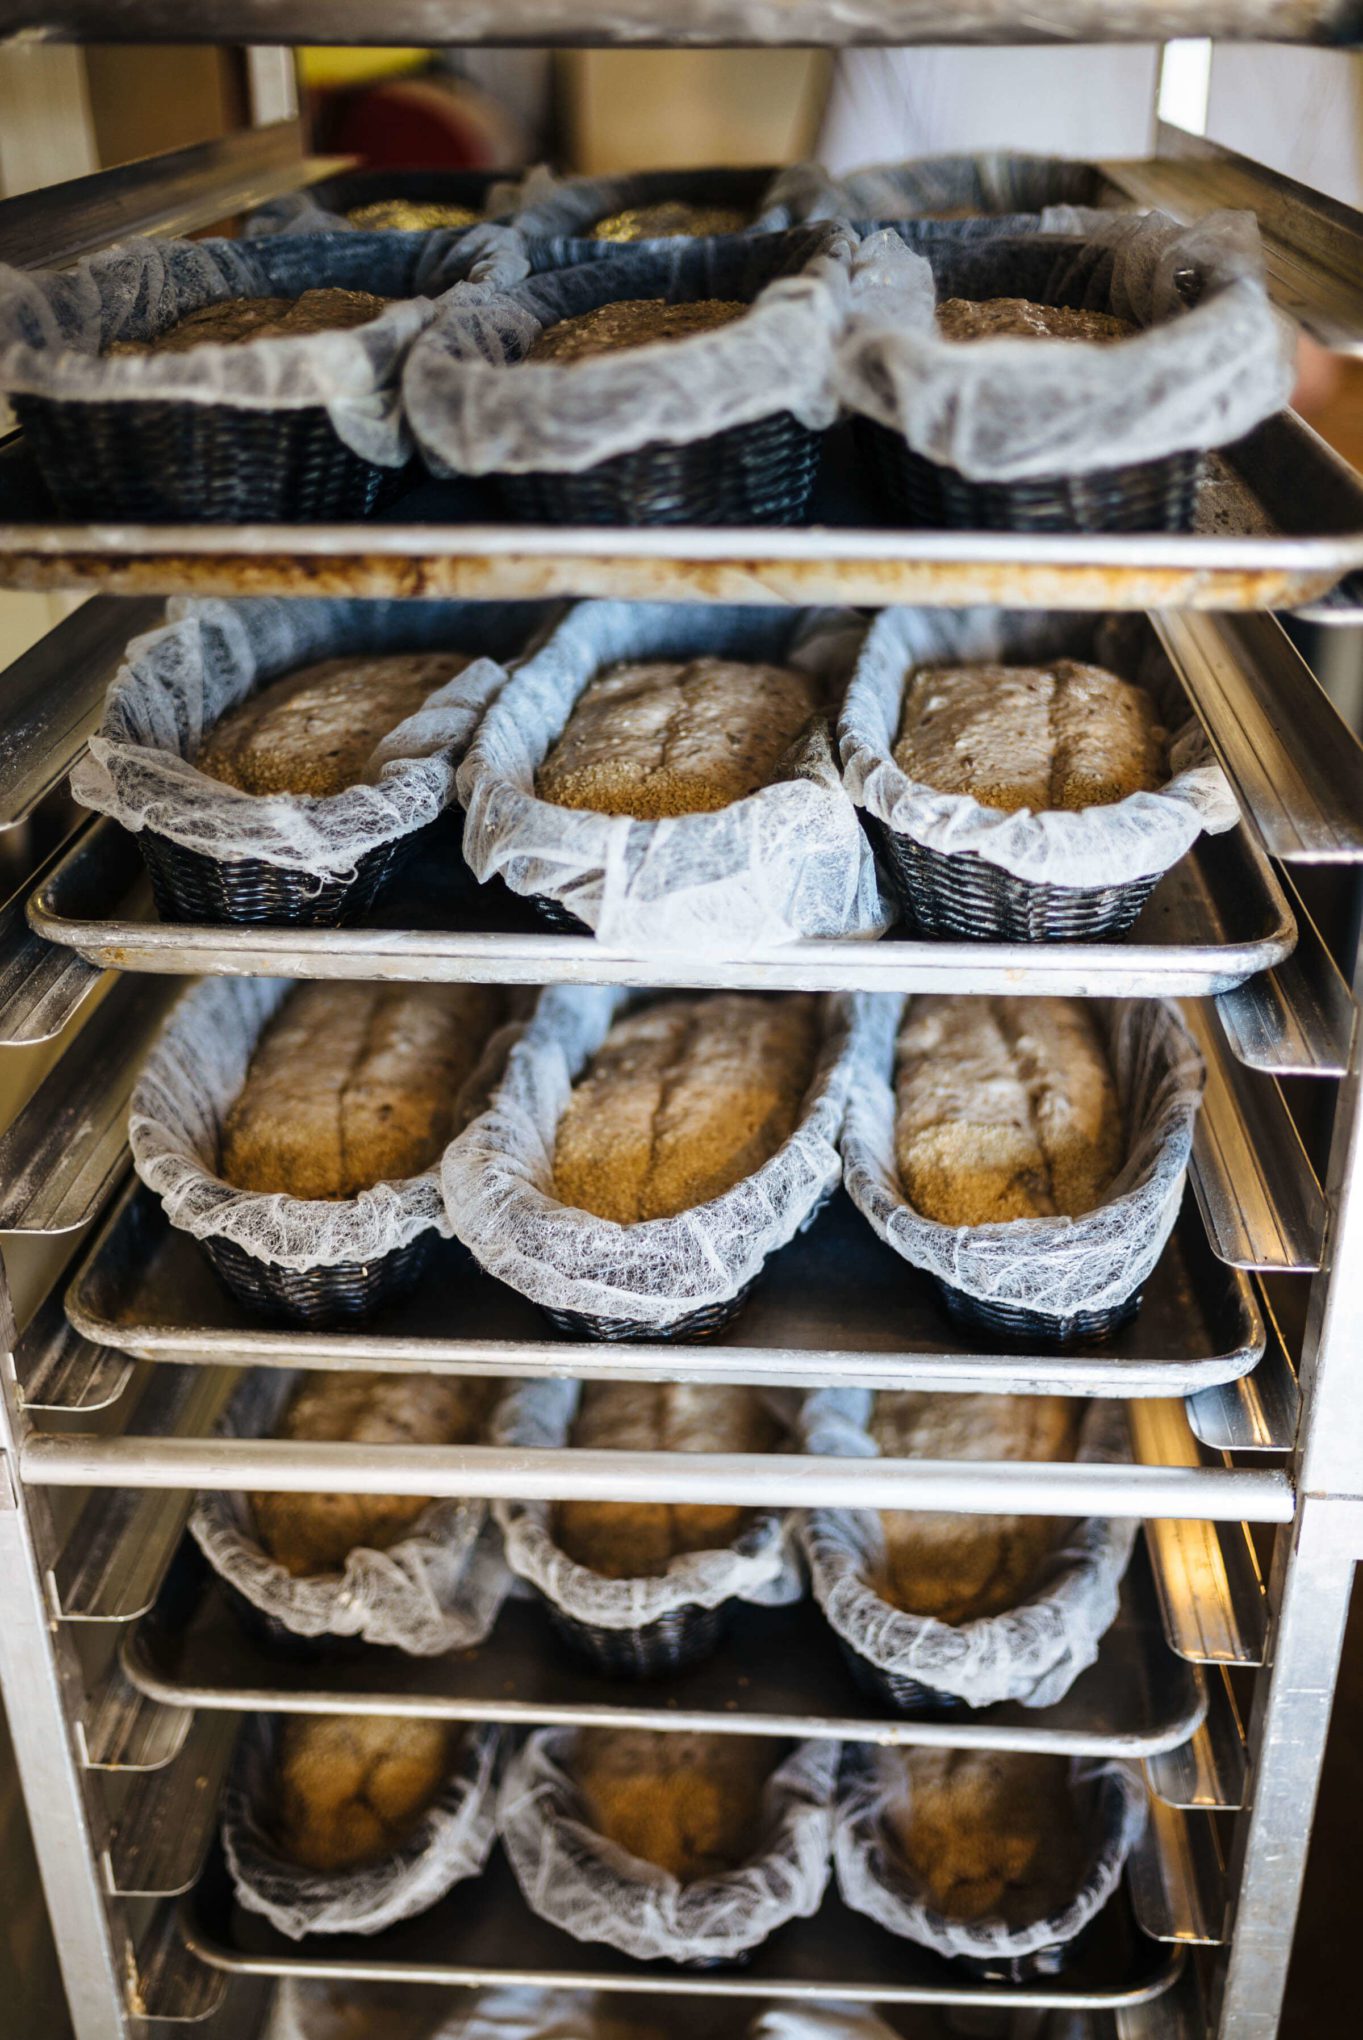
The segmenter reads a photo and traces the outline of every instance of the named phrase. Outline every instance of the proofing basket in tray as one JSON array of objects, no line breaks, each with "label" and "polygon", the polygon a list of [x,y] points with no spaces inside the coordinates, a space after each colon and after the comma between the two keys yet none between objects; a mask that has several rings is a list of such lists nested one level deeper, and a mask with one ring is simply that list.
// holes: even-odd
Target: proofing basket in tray
[{"label": "proofing basket in tray", "polygon": [[695,1342],[717,1337],[736,1320],[760,1277],[755,1276],[730,1299],[703,1306],[682,1314],[662,1328],[635,1318],[606,1316],[540,1305],[545,1317],[566,1337],[616,1342]]},{"label": "proofing basket in tray", "polygon": [[331,927],[366,914],[410,859],[426,832],[418,831],[369,851],[358,859],[351,877],[321,879],[255,858],[217,858],[189,849],[147,828],[137,836],[158,912],[164,920],[202,924],[255,923]]},{"label": "proofing basket in tray", "polygon": [[633,1629],[618,1629],[589,1624],[564,1611],[543,1594],[540,1601],[554,1631],[574,1653],[602,1675],[614,1678],[655,1679],[671,1674],[711,1656],[718,1647],[728,1618],[728,1604],[709,1609],[694,1605],[679,1609]]},{"label": "proofing basket in tray", "polygon": [[[820,456],[822,432],[835,416],[834,351],[851,254],[849,229],[827,225],[779,233],[633,245],[566,267],[543,270],[495,297],[452,298],[412,353],[404,378],[404,400],[422,455],[436,475],[486,475],[495,482],[512,515],[531,522],[582,525],[791,525],[805,516]],[[543,330],[619,302],[660,299],[676,305],[718,299],[750,308],[729,323],[680,340],[626,347],[609,355],[561,362],[526,358]]]},{"label": "proofing basket in tray", "polygon": [[222,1281],[248,1310],[259,1316],[309,1328],[323,1328],[361,1319],[408,1293],[419,1280],[427,1264],[432,1237],[428,1232],[404,1246],[366,1262],[340,1263],[298,1271],[261,1261],[228,1239],[204,1238],[203,1247]]},{"label": "proofing basket in tray", "polygon": [[875,836],[902,904],[911,921],[924,933],[958,939],[998,942],[1095,941],[1123,934],[1136,922],[1162,873],[1103,888],[1048,885],[1020,879],[973,852],[946,855],[878,823]]}]

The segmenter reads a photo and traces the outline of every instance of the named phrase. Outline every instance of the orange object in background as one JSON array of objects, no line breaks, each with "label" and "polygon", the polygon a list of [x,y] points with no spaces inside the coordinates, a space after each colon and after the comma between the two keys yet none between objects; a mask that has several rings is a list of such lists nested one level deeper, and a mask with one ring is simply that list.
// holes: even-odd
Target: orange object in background
[{"label": "orange object in background", "polygon": [[433,168],[499,168],[516,159],[514,126],[491,98],[455,79],[438,76],[393,79],[336,95],[325,95],[316,109],[316,132],[325,153],[360,156],[367,165]]}]

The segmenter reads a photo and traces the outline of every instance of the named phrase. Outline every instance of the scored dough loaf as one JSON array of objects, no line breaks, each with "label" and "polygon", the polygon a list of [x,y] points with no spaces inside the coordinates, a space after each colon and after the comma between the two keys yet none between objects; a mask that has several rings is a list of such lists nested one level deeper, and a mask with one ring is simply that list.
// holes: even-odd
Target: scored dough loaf
[{"label": "scored dough loaf", "polygon": [[380,742],[469,664],[469,656],[452,650],[332,659],[302,667],[273,681],[225,715],[213,728],[194,762],[201,772],[245,792],[262,796],[281,793],[327,798],[364,781],[369,761]]},{"label": "scored dough loaf", "polygon": [[667,1217],[710,1200],[762,1166],[792,1133],[816,1062],[819,1036],[818,1006],[811,994],[768,997],[753,995],[702,996],[651,1004],[617,1022],[573,1090],[558,1127],[554,1164],[554,1195],[563,1203],[623,1224]]},{"label": "scored dough loaf", "polygon": [[[776,1444],[777,1426],[757,1390],[724,1384],[653,1384],[590,1382],[585,1385],[570,1441],[576,1448],[713,1452],[767,1452]],[[741,1506],[655,1503],[613,1503],[590,1500],[562,1502],[555,1509],[555,1536],[560,1547],[576,1562],[607,1578],[641,1578],[664,1574],[672,1558],[689,1552],[726,1547],[737,1537],[752,1513]]]},{"label": "scored dough loaf", "polygon": [[895,1159],[906,1198],[919,1214],[943,1224],[970,1226],[1060,1214],[1074,1218],[1096,1207],[1121,1164],[1126,1145],[1123,1115],[1103,1043],[1084,1000],[1056,998],[993,999],[959,995],[927,995],[911,999],[897,1040]]},{"label": "scored dough loaf", "polygon": [[746,313],[751,307],[743,301],[701,300],[673,304],[662,298],[615,301],[558,321],[543,329],[527,353],[526,360],[567,363],[648,344],[680,340],[726,325]]},{"label": "scored dough loaf", "polygon": [[1068,1758],[992,1750],[955,1750],[924,1748],[884,1752],[882,1761],[902,1768],[903,1784],[887,1801],[883,1823],[890,1844],[940,1915],[963,1922],[998,1919],[1017,1931],[1057,1912],[1075,1894],[1082,1876],[1081,1834],[1069,1782]]},{"label": "scored dough loaf", "polygon": [[1136,792],[1156,790],[1167,778],[1167,735],[1150,694],[1107,670],[1075,660],[1034,667],[988,663],[917,669],[907,685],[893,757],[909,779],[942,793],[969,794],[983,805],[1009,813],[1074,810],[1115,803]]},{"label": "scored dough loaf", "polygon": [[403,1843],[441,1790],[453,1765],[457,1737],[450,1724],[418,1717],[340,1716],[286,1716],[280,1726],[276,1781],[278,1793],[273,1832],[281,1853],[300,1866],[324,1873],[357,1868],[384,1858]]},{"label": "scored dough loaf", "polygon": [[[477,1436],[497,1385],[476,1378],[353,1372],[319,1374],[303,1380],[274,1435],[292,1440],[360,1443],[380,1448],[392,1443],[453,1444],[472,1442]],[[338,1571],[354,1548],[384,1550],[403,1536],[431,1502],[427,1496],[261,1492],[248,1497],[257,1533],[264,1550],[294,1578]]]},{"label": "scored dough loaf", "polygon": [[[1015,1606],[1024,1597],[1065,1528],[1060,1520],[1031,1516],[984,1517],[943,1512],[886,1511],[880,1517],[885,1547],[884,1571],[873,1583],[882,1598],[903,1611],[953,1624],[991,1616]],[[1078,1408],[1071,1400],[1057,1397],[881,1392],[876,1396],[869,1428],[881,1455],[892,1458],[1055,1462],[1073,1460],[1078,1442]]]},{"label": "scored dough loaf", "polygon": [[480,986],[397,986],[316,983],[299,985],[288,997],[258,1041],[244,1084],[224,1121],[219,1170],[226,1181],[243,1190],[329,1200],[351,1197],[381,1182],[403,1180],[421,1172],[437,1158],[452,1137],[457,1101],[503,1011],[499,993]]},{"label": "scored dough loaf", "polygon": [[686,662],[625,662],[610,667],[593,679],[576,702],[564,731],[537,772],[538,797],[556,805],[645,820],[686,813],[716,811],[770,784],[784,754],[821,705],[821,685],[804,672],[775,666],[703,657]]},{"label": "scored dough loaf", "polygon": [[1140,330],[1135,324],[1116,315],[1096,310],[1052,306],[1021,298],[1003,297],[985,300],[949,298],[937,306],[937,326],[942,338],[961,341],[1000,336],[1111,343],[1130,338]]},{"label": "scored dough loaf", "polygon": [[258,340],[294,337],[352,329],[377,317],[391,301],[371,293],[335,287],[310,289],[294,299],[278,296],[233,298],[204,305],[180,318],[160,333],[146,339],[126,339],[113,342],[105,352],[110,356],[185,352],[201,344],[236,345]]},{"label": "scored dough loaf", "polygon": [[763,1787],[785,1754],[781,1744],[768,1738],[739,1735],[581,1728],[574,1736],[567,1767],[582,1795],[590,1825],[629,1854],[663,1869],[684,1883],[730,1871],[749,1858],[760,1843]]}]

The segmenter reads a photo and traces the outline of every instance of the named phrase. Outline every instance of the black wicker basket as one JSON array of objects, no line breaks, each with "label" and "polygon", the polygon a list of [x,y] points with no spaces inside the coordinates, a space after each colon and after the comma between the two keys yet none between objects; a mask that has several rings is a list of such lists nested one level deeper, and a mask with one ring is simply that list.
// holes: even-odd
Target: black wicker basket
[{"label": "black wicker basket", "polygon": [[367,1316],[412,1289],[424,1271],[435,1235],[430,1229],[407,1244],[369,1262],[333,1264],[304,1271],[289,1270],[255,1258],[234,1243],[220,1238],[205,1238],[202,1243],[222,1281],[248,1310],[257,1315],[311,1328],[339,1325]]},{"label": "black wicker basket", "polygon": [[789,412],[778,412],[684,445],[650,444],[576,473],[534,473],[498,476],[501,494],[514,517],[531,523],[581,525],[793,525],[806,513],[820,456],[822,435],[805,427]]},{"label": "black wicker basket", "polygon": [[981,1301],[934,1277],[937,1293],[953,1325],[973,1338],[998,1339],[1052,1350],[1097,1345],[1109,1340],[1136,1315],[1141,1303],[1141,1291],[1116,1304],[1059,1316],[1017,1305]]},{"label": "black wicker basket", "polygon": [[1049,476],[1005,482],[975,482],[912,451],[901,435],[873,420],[863,420],[863,438],[886,505],[897,520],[911,527],[1048,533],[1181,532],[1191,531],[1205,459],[1200,451],[1183,451],[1153,460],[1082,474]]},{"label": "black wicker basket", "polygon": [[912,1678],[886,1670],[861,1655],[843,1637],[837,1637],[840,1651],[855,1684],[864,1695],[902,1715],[922,1715],[964,1711],[967,1704],[956,1696],[931,1688]]},{"label": "black wicker basket", "polygon": [[702,1341],[722,1333],[740,1313],[760,1275],[760,1270],[732,1298],[684,1312],[665,1326],[658,1326],[638,1319],[612,1318],[590,1313],[539,1306],[556,1329],[569,1338],[621,1342],[661,1343]]},{"label": "black wicker basket", "polygon": [[255,923],[331,927],[366,913],[405,865],[427,832],[419,829],[364,854],[348,877],[321,880],[253,858],[218,858],[186,848],[146,828],[137,837],[151,881],[156,907],[163,920],[206,924]]},{"label": "black wicker basket", "polygon": [[560,903],[545,896],[536,894],[528,896],[540,919],[549,927],[559,933],[577,936],[591,936],[595,933],[587,924]]},{"label": "black wicker basket", "polygon": [[1018,878],[971,851],[945,855],[877,821],[873,831],[907,915],[926,934],[960,939],[997,942],[1098,941],[1125,933],[1135,922],[1163,874],[1142,877],[1116,885],[1090,888],[1040,884]]},{"label": "black wicker basket", "polygon": [[338,436],[324,407],[264,410],[152,400],[64,401],[16,395],[12,402],[61,517],[92,519],[325,522],[363,519],[399,490],[403,471],[378,467],[360,458]]},{"label": "black wicker basket", "polygon": [[728,1614],[727,1603],[708,1610],[692,1603],[639,1627],[626,1629],[607,1628],[587,1623],[566,1613],[547,1597],[541,1596],[551,1627],[570,1649],[605,1677],[647,1679],[663,1677],[712,1655],[721,1641]]}]

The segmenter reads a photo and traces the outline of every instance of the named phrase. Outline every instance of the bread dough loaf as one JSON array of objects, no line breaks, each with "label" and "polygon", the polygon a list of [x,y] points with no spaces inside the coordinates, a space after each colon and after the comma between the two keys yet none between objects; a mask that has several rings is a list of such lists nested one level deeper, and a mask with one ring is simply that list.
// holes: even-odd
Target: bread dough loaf
[{"label": "bread dough loaf", "polygon": [[502,1012],[499,993],[477,986],[396,986],[316,983],[298,985],[261,1035],[241,1091],[225,1117],[219,1170],[226,1181],[244,1190],[320,1199],[346,1199],[381,1182],[405,1180],[430,1166],[451,1139],[458,1098]]},{"label": "bread dough loaf", "polygon": [[196,308],[151,338],[115,340],[105,352],[110,356],[187,352],[200,344],[235,345],[259,340],[295,337],[352,329],[379,316],[391,301],[371,293],[331,287],[307,290],[295,298],[273,296],[224,299]]},{"label": "bread dough loaf", "polygon": [[1019,298],[1002,297],[986,300],[953,298],[942,301],[937,308],[937,327],[943,338],[961,341],[1000,336],[1035,338],[1110,344],[1134,336],[1140,329],[1130,321],[1102,311],[1051,306]]},{"label": "bread dough loaf", "polygon": [[1056,1914],[1075,1894],[1084,1875],[1081,1839],[1066,1757],[998,1751],[913,1748],[883,1752],[882,1761],[903,1768],[903,1788],[889,1800],[883,1821],[887,1839],[937,1913],[960,1922],[1000,1920],[1016,1931]]},{"label": "bread dough loaf", "polygon": [[582,1728],[574,1735],[568,1769],[584,1799],[588,1825],[631,1855],[670,1873],[683,1884],[731,1871],[751,1857],[761,1840],[763,1786],[786,1752],[774,1739],[739,1735]]},{"label": "bread dough loaf", "polygon": [[697,300],[674,304],[662,298],[615,301],[545,327],[529,350],[526,359],[534,361],[552,360],[566,363],[658,342],[678,340],[721,327],[744,315],[751,307],[743,301]]},{"label": "bread dough loaf", "polygon": [[1103,1044],[1085,1000],[1056,998],[995,999],[956,995],[913,997],[901,1027],[896,1052],[896,1161],[905,1197],[920,1215],[944,1224],[970,1226],[1059,1214],[1075,1218],[1097,1206],[1121,1165],[1126,1146],[1123,1116]]},{"label": "bread dough loaf", "polygon": [[620,663],[594,678],[577,701],[564,730],[538,771],[535,790],[541,799],[566,807],[651,820],[671,815],[718,810],[771,783],[790,744],[822,706],[820,685],[806,673],[781,667],[704,657],[687,662]]},{"label": "bread dough loaf", "polygon": [[909,779],[943,793],[970,794],[983,805],[1007,812],[1073,810],[1117,802],[1136,792],[1155,790],[1167,780],[1167,736],[1149,693],[1105,670],[1072,659],[1026,668],[991,664],[919,669],[906,688],[894,759]]},{"label": "bread dough loaf", "polygon": [[[756,1389],[731,1385],[587,1382],[571,1433],[571,1444],[577,1448],[685,1452],[767,1452],[776,1444],[777,1427]],[[589,1500],[558,1503],[555,1510],[555,1539],[575,1562],[610,1579],[663,1575],[676,1555],[731,1545],[752,1513],[741,1506],[655,1503],[614,1503]]]},{"label": "bread dough loaf", "polygon": [[273,1832],[281,1853],[304,1868],[322,1872],[339,1872],[380,1861],[400,1847],[439,1793],[452,1769],[456,1737],[448,1723],[420,1718],[365,1716],[285,1716],[280,1725],[277,1776],[278,1801]]},{"label": "bread dough loaf", "polygon": [[[988,1517],[939,1512],[892,1511],[880,1514],[885,1548],[884,1571],[872,1582],[882,1599],[906,1612],[955,1624],[991,1616],[1016,1606],[1025,1596],[1066,1528],[1060,1520],[1033,1516]],[[881,1392],[876,1396],[869,1429],[881,1456],[908,1459],[1060,1462],[1074,1459],[1078,1441],[1079,1406],[1067,1398]]]},{"label": "bread dough loaf", "polygon": [[806,993],[771,997],[725,994],[672,1000],[647,1006],[617,1022],[577,1083],[559,1123],[554,1162],[554,1194],[562,1202],[625,1225],[670,1216],[717,1197],[768,1160],[794,1130],[817,1057],[819,1034],[817,1001]]},{"label": "bread dough loaf", "polygon": [[375,747],[399,724],[418,711],[431,694],[457,676],[471,661],[461,652],[443,651],[332,659],[304,667],[271,682],[228,713],[212,729],[194,762],[201,772],[248,793],[264,796],[281,792],[326,798],[365,781]]},{"label": "bread dough loaf", "polygon": [[476,224],[482,216],[469,207],[447,202],[413,200],[399,197],[376,201],[350,209],[346,216],[351,226],[370,231],[430,231],[440,229],[462,229]]},{"label": "bread dough loaf", "polygon": [[741,232],[748,222],[747,215],[739,208],[723,206],[704,206],[678,200],[666,200],[653,204],[621,211],[598,220],[591,230],[592,238],[602,241],[628,243],[657,238],[680,237],[695,238]]},{"label": "bread dough loaf", "polygon": [[[392,1444],[450,1445],[472,1442],[478,1437],[497,1385],[471,1377],[351,1372],[306,1376],[274,1435],[291,1440],[361,1443],[379,1448]],[[403,1537],[431,1502],[428,1496],[262,1492],[248,1497],[258,1537],[267,1554],[295,1578],[337,1572],[354,1549],[384,1550]]]}]

